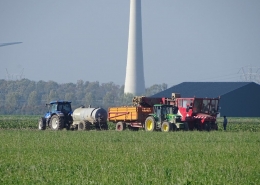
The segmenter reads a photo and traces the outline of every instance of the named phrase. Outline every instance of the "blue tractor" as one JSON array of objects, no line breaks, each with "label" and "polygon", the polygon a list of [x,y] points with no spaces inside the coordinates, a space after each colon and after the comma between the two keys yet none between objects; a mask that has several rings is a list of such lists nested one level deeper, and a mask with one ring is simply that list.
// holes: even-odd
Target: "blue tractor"
[{"label": "blue tractor", "polygon": [[49,110],[45,115],[45,116],[40,118],[38,124],[38,129],[41,130],[45,130],[48,125],[52,130],[60,130],[64,128],[65,128],[68,130],[69,130],[71,125],[73,122],[72,115],[71,102],[67,101],[53,101],[48,104],[45,105],[49,108]]}]

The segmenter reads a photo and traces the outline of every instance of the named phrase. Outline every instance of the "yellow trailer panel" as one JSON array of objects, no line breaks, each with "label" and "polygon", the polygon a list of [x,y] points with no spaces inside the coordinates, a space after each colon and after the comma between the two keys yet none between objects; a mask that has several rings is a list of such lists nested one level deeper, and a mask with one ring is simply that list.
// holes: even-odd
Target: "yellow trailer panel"
[{"label": "yellow trailer panel", "polygon": [[112,122],[122,121],[129,122],[135,121],[142,122],[144,121],[149,114],[153,112],[153,108],[149,107],[145,107],[129,106],[126,106],[122,107],[110,107],[108,110],[108,120]]}]

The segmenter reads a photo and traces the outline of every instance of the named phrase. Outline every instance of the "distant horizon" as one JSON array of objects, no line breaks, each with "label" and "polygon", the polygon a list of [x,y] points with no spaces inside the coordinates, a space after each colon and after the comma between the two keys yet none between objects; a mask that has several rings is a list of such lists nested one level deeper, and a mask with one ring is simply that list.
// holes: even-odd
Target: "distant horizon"
[{"label": "distant horizon", "polygon": [[[111,81],[109,82],[92,81],[87,80],[81,80],[83,79],[78,80],[75,82],[66,82],[60,83],[56,81],[50,80],[39,80],[37,81],[25,78],[20,79],[10,80],[4,79],[0,79],[0,80],[11,81],[15,81],[28,80],[36,83],[42,81],[48,83],[48,82],[52,82],[56,83],[60,85],[63,84],[67,84],[71,83],[73,84],[77,84],[78,81],[88,82],[92,83],[94,82],[98,82],[100,84],[107,84],[112,83],[116,85],[123,86],[125,85],[123,84],[121,85]],[[254,81],[218,81],[220,82],[212,81],[205,81],[201,82],[197,81],[184,81],[170,86],[166,83],[156,84],[149,85],[151,86],[147,86],[144,88],[149,88],[153,86],[154,85],[161,85],[166,84],[168,89],[169,88],[183,83],[255,83],[259,85],[260,85],[260,81],[259,83]]]}]

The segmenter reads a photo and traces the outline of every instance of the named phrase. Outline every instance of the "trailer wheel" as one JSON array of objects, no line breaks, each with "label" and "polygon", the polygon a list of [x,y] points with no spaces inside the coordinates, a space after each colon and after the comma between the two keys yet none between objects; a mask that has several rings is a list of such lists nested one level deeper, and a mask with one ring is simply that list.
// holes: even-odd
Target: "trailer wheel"
[{"label": "trailer wheel", "polygon": [[89,131],[90,129],[90,123],[89,122],[85,122],[83,121],[79,123],[78,126],[78,130],[81,131]]},{"label": "trailer wheel", "polygon": [[38,129],[41,130],[45,130],[46,128],[46,119],[42,117],[42,118],[39,119],[38,124]]},{"label": "trailer wheel", "polygon": [[148,131],[155,131],[156,129],[155,121],[154,117],[150,116],[146,118],[145,123],[145,130]]},{"label": "trailer wheel", "polygon": [[116,131],[122,131],[126,129],[126,124],[122,122],[118,122],[116,125]]},{"label": "trailer wheel", "polygon": [[211,123],[209,122],[205,122],[204,125],[204,130],[209,131],[211,130]]},{"label": "trailer wheel", "polygon": [[131,130],[134,131],[139,131],[139,128],[137,127],[131,127]]},{"label": "trailer wheel", "polygon": [[217,131],[218,130],[218,126],[215,122],[215,130]]},{"label": "trailer wheel", "polygon": [[172,123],[168,122],[163,122],[161,126],[161,131],[163,132],[167,132],[172,131],[173,125],[172,127]]},{"label": "trailer wheel", "polygon": [[50,126],[52,130],[59,130],[63,129],[63,118],[60,117],[56,115],[53,115],[51,118],[50,122]]},{"label": "trailer wheel", "polygon": [[101,128],[104,130],[108,130],[108,124],[106,123],[104,124],[103,124]]}]

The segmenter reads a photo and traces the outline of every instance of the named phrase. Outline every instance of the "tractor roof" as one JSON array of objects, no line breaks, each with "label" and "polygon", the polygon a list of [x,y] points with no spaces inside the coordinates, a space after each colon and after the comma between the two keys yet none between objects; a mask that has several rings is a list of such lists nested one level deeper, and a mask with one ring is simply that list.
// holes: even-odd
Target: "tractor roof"
[{"label": "tractor roof", "polygon": [[60,103],[63,104],[68,103],[72,103],[69,101],[58,100],[56,101],[51,101],[50,104],[56,104]]},{"label": "tractor roof", "polygon": [[154,106],[163,106],[172,107],[172,105],[160,104],[154,104]]}]

